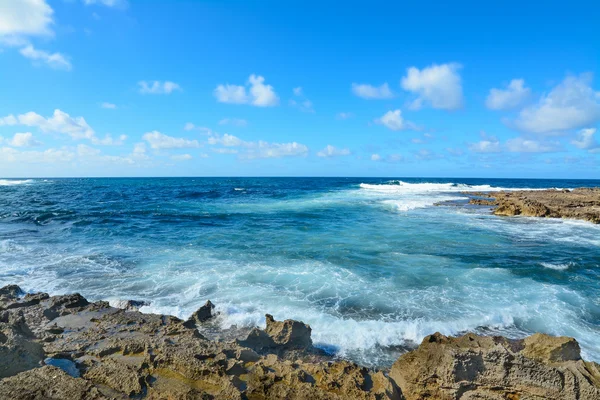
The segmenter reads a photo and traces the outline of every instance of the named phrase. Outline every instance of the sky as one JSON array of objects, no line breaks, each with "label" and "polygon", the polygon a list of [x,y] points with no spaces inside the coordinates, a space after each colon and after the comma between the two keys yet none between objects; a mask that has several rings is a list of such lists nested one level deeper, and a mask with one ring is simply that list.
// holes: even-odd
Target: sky
[{"label": "sky", "polygon": [[193,1],[155,0],[0,0],[0,177],[171,176],[342,176],[579,178],[600,179],[600,63],[600,2],[511,1],[495,2],[290,1],[252,0]]}]

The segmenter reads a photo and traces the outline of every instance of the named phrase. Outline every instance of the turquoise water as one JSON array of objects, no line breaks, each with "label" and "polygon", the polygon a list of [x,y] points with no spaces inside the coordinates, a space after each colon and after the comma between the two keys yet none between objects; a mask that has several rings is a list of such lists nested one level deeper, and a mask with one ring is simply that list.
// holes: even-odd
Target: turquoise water
[{"label": "turquoise water", "polygon": [[[447,335],[471,331],[520,337],[536,331],[573,336],[580,341],[586,359],[600,360],[600,227],[577,221],[494,217],[486,207],[466,206],[462,190],[490,190],[494,188],[568,188],[600,185],[598,181],[434,179],[304,178],[173,178],[165,179],[56,179],[0,180],[0,285],[15,283],[30,291],[47,291],[54,294],[78,291],[90,299],[144,299],[152,303],[142,311],[168,313],[185,318],[208,298],[223,312],[222,326],[264,324],[264,314],[302,320],[312,325],[315,344],[331,352],[367,365],[387,366],[403,351],[437,330]],[[433,206],[444,200],[457,200],[450,205]]]}]

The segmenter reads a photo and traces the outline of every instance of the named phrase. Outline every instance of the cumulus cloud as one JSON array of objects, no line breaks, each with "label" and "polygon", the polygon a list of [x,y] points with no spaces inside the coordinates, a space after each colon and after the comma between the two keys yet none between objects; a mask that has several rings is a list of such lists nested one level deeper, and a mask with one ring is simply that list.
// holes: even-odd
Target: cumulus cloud
[{"label": "cumulus cloud", "polygon": [[590,152],[600,152],[600,144],[595,137],[597,130],[596,128],[587,128],[579,131],[576,139],[574,139],[571,143],[580,149],[587,150]]},{"label": "cumulus cloud", "polygon": [[215,89],[213,93],[218,102],[233,104],[248,104],[260,107],[267,107],[279,105],[279,98],[271,85],[266,85],[264,77],[252,74],[249,78],[245,86],[225,84],[218,85]]},{"label": "cumulus cloud", "polygon": [[34,112],[29,112],[18,116],[10,115],[0,119],[0,125],[21,125],[38,128],[45,133],[60,133],[69,135],[74,139],[93,139],[95,134],[94,131],[87,123],[83,117],[72,117],[68,114],[58,109],[56,109],[51,117],[46,118]]},{"label": "cumulus cloud", "polygon": [[16,147],[32,147],[41,145],[40,141],[35,140],[31,132],[26,132],[24,133],[16,133],[12,139],[5,139],[0,136],[0,143],[4,143],[9,146]]},{"label": "cumulus cloud", "polygon": [[196,148],[200,147],[200,143],[196,140],[191,140],[183,138],[178,138],[166,135],[158,131],[146,132],[143,136],[142,135],[143,140],[147,141],[152,149],[158,150],[171,149],[192,148]]},{"label": "cumulus cloud", "polygon": [[513,79],[508,85],[506,89],[502,89],[492,88],[486,100],[486,107],[493,110],[503,110],[516,108],[524,103],[531,95],[531,89],[526,87],[523,79]]},{"label": "cumulus cloud", "polygon": [[523,131],[543,135],[550,135],[557,134],[591,125],[600,120],[600,92],[595,91],[591,86],[592,80],[592,74],[583,74],[579,76],[569,76],[548,93],[542,96],[538,103],[522,110],[513,125]]},{"label": "cumulus cloud", "polygon": [[351,154],[350,150],[346,148],[337,148],[331,145],[327,145],[326,147],[317,153],[318,158],[319,157],[323,157],[328,158],[340,156],[346,156]]},{"label": "cumulus cloud", "polygon": [[371,158],[372,161],[379,161],[381,160],[381,156],[378,154],[372,154],[370,158]]},{"label": "cumulus cloud", "polygon": [[296,96],[301,96],[303,95],[303,91],[302,87],[297,87],[293,88],[293,94]]},{"label": "cumulus cloud", "polygon": [[75,158],[76,154],[72,151],[64,149],[49,149],[42,151],[37,151],[29,150],[23,151],[8,147],[0,147],[0,163],[4,162],[11,163],[43,164],[50,163],[59,163],[70,162]]},{"label": "cumulus cloud", "polygon": [[101,108],[108,109],[115,109],[118,107],[115,104],[107,102],[103,102],[101,105]]},{"label": "cumulus cloud", "polygon": [[476,143],[469,144],[469,148],[472,152],[479,153],[497,153],[502,151],[501,145],[499,140],[495,136],[491,136],[482,131],[481,134],[482,140]]},{"label": "cumulus cloud", "polygon": [[212,146],[224,146],[221,148],[211,148],[212,151],[223,154],[232,154],[239,153],[241,158],[249,159],[266,158],[277,158],[295,156],[306,156],[309,150],[307,146],[296,142],[284,143],[272,143],[264,141],[245,141],[233,135],[227,134],[221,135],[216,133],[212,133],[208,140],[208,144]]},{"label": "cumulus cloud", "polygon": [[414,93],[418,96],[411,104],[411,109],[420,109],[425,105],[429,105],[434,108],[438,109],[455,110],[461,108],[463,104],[463,97],[461,77],[458,71],[461,69],[461,65],[456,63],[438,65],[434,64],[421,70],[415,67],[411,67],[407,69],[407,75],[401,79],[401,85],[404,90]]},{"label": "cumulus cloud", "polygon": [[355,95],[364,99],[388,99],[394,96],[393,92],[390,89],[388,83],[385,83],[378,87],[368,84],[362,84],[352,83],[352,91]]},{"label": "cumulus cloud", "polygon": [[100,139],[101,138],[94,137],[91,139],[92,143],[96,145],[113,146],[118,146],[123,144],[127,138],[127,136],[125,135],[121,135],[117,138],[113,138],[110,134],[106,134],[104,138]]},{"label": "cumulus cloud", "polygon": [[507,140],[506,144],[506,148],[509,152],[524,153],[546,153],[559,151],[559,147],[557,143],[547,143],[536,140],[520,137]]},{"label": "cumulus cloud", "polygon": [[182,91],[180,85],[171,81],[163,81],[165,82],[157,81],[140,81],[139,83],[138,81],[139,91],[142,94],[170,94],[175,91]]},{"label": "cumulus cloud", "polygon": [[69,71],[72,69],[72,65],[65,55],[57,52],[53,53],[49,53],[45,51],[35,49],[32,45],[27,45],[20,50],[21,55],[33,61],[34,65],[41,64],[45,64],[54,69],[64,70]]},{"label": "cumulus cloud", "polygon": [[407,129],[415,129],[417,128],[415,124],[409,121],[404,120],[401,109],[389,111],[379,118],[375,120],[375,123],[381,124],[387,127],[388,129],[396,131]]},{"label": "cumulus cloud", "polygon": [[6,0],[0,2],[0,37],[7,36],[17,37],[22,36],[45,36],[52,35],[51,25],[54,23],[53,18],[53,9],[47,4],[46,0]]}]

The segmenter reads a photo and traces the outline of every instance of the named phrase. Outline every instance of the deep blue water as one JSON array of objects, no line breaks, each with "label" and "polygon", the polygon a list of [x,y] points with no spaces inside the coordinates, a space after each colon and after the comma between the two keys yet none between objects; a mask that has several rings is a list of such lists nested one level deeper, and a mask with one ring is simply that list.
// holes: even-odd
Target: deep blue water
[{"label": "deep blue water", "polygon": [[558,180],[333,178],[150,178],[146,179],[56,179],[0,180],[0,285],[15,283],[27,290],[54,293],[79,292],[91,299],[143,299],[152,302],[144,311],[169,313],[185,318],[208,298],[223,312],[222,326],[264,324],[264,313],[311,323],[315,343],[339,355],[370,365],[390,365],[403,346],[419,342],[425,335],[438,331],[447,334],[474,331],[519,337],[538,331],[578,338],[587,359],[600,360],[600,227],[580,221],[494,217],[486,207],[435,205],[438,201],[466,199],[460,191],[499,188],[569,188],[600,185],[599,181]]}]

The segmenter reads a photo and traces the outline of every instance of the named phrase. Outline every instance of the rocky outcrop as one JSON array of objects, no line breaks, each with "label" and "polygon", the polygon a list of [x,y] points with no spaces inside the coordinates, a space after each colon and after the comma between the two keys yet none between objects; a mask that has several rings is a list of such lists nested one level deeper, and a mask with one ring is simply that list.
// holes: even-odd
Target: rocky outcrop
[{"label": "rocky outcrop", "polygon": [[[471,196],[469,204],[495,206],[494,214],[501,216],[514,216],[518,215],[535,217],[558,218],[568,218],[584,220],[598,224],[600,223],[600,188],[580,188],[572,191],[568,190],[531,190],[504,192],[474,193],[466,193]],[[486,197],[494,200],[485,199]]]},{"label": "rocky outcrop", "polygon": [[501,337],[488,337],[469,334],[459,337],[447,337],[437,333],[425,338],[419,348],[400,357],[393,366],[389,375],[399,387],[407,400],[420,399],[474,399],[489,400],[512,399],[600,399],[600,368],[598,364],[583,361],[580,356],[579,346],[574,339],[537,334],[522,340],[511,340]]},{"label": "rocky outcrop", "polygon": [[521,340],[479,336],[471,334],[456,338],[435,334],[427,337],[417,349],[401,356],[388,373],[365,368],[348,361],[334,360],[313,347],[310,326],[295,320],[278,321],[267,314],[265,329],[255,328],[242,340],[212,340],[205,336],[214,328],[211,302],[198,310],[190,320],[193,324],[171,316],[142,313],[115,308],[104,302],[90,303],[80,295],[50,296],[43,294],[26,295],[17,287],[0,288],[0,399],[6,399],[220,399],[463,399],[600,399],[600,366],[581,360],[578,344],[574,339],[537,334]]}]

